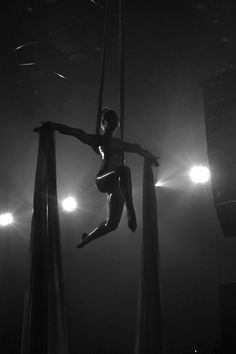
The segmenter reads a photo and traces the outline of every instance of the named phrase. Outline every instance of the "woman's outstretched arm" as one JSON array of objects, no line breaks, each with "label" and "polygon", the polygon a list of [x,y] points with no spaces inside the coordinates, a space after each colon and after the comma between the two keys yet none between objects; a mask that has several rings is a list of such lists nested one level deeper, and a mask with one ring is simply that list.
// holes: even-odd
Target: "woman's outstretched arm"
[{"label": "woman's outstretched arm", "polygon": [[124,142],[123,141],[125,153],[126,152],[136,153],[143,157],[147,159],[152,163],[157,166],[159,166],[158,160],[157,162],[158,157],[155,156],[147,150],[143,149],[139,144],[135,144]]},{"label": "woman's outstretched arm", "polygon": [[96,142],[96,136],[92,134],[89,134],[85,132],[81,129],[74,128],[67,126],[63,124],[51,122],[42,122],[42,124],[43,126],[58,132],[65,135],[69,135],[74,137],[78,139],[82,142],[91,146],[94,146]]}]

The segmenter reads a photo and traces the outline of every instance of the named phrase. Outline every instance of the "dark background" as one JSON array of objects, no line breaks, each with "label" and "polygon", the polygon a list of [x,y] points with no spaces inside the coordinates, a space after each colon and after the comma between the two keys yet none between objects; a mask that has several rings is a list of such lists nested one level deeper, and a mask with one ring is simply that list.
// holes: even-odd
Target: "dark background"
[{"label": "dark background", "polygon": [[[193,353],[197,347],[199,353],[212,353],[219,346],[220,334],[219,311],[219,283],[236,281],[235,264],[236,243],[234,238],[224,239],[215,212],[210,183],[203,185],[193,185],[188,176],[188,170],[195,163],[207,164],[207,155],[202,90],[199,81],[235,68],[236,50],[236,28],[235,24],[236,6],[233,1],[194,0],[173,2],[168,0],[164,2],[151,0],[145,2],[131,0],[126,3],[126,79],[125,140],[138,143],[160,157],[159,179],[164,182],[163,187],[157,189],[159,225],[159,234],[163,296],[164,329],[168,354]],[[0,212],[11,211],[15,217],[14,226],[0,229],[0,353],[5,354],[19,353],[20,336],[23,306],[38,139],[33,130],[43,120],[51,120],[81,128],[92,133],[95,129],[103,32],[104,11],[89,0],[73,1],[18,1],[1,3],[0,20],[0,102],[1,125],[0,134],[1,173],[0,178]],[[94,187],[94,178],[99,166],[99,159],[92,150],[75,139],[57,134],[56,140],[59,201],[70,193],[78,198],[80,207],[73,215],[60,212],[67,319],[71,354],[119,354],[133,354],[135,336],[142,222],[142,160],[138,155],[127,154],[126,162],[132,169],[134,199],[138,218],[138,230],[134,235],[128,230],[125,214],[118,230],[81,250],[74,249],[83,231],[89,231],[106,217],[106,198]],[[117,21],[117,9],[114,1],[106,76],[105,104],[118,110]],[[30,45],[16,49],[26,43]],[[157,180],[157,169],[154,173]]]}]

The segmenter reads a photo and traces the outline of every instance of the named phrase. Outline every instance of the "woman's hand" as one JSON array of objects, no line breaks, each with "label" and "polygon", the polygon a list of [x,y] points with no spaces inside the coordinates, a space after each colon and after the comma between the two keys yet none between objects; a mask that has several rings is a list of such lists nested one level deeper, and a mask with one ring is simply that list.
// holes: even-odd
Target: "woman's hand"
[{"label": "woman's hand", "polygon": [[58,124],[53,122],[45,121],[47,122],[41,122],[41,126],[40,127],[36,127],[34,130],[34,132],[39,132],[41,128],[46,128],[52,130],[50,131],[54,131],[57,130],[58,126]]},{"label": "woman's hand", "polygon": [[57,123],[52,122],[48,121],[43,121],[41,122],[42,126],[43,127],[47,128],[53,131],[57,130]]},{"label": "woman's hand", "polygon": [[146,159],[152,164],[158,167],[159,166],[158,157],[155,156],[147,150],[144,150],[144,156],[142,156]]}]

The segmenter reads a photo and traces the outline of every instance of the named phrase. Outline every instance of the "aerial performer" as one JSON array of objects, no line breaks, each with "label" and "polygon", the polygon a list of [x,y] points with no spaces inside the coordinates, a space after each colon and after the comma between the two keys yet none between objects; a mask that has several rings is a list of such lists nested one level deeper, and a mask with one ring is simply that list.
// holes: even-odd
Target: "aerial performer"
[{"label": "aerial performer", "polygon": [[102,111],[101,121],[102,135],[98,134],[89,134],[80,129],[70,127],[62,124],[51,122],[42,122],[42,126],[48,128],[53,131],[57,131],[62,134],[73,136],[85,144],[89,145],[101,158],[101,165],[96,177],[96,186],[99,191],[107,194],[107,205],[108,213],[107,220],[102,223],[89,233],[82,233],[82,239],[76,248],[81,248],[95,239],[115,230],[118,226],[121,218],[124,204],[127,210],[128,226],[134,233],[137,227],[136,218],[132,195],[132,185],[130,168],[124,164],[124,152],[136,153],[148,160],[153,165],[158,166],[158,158],[148,151],[143,149],[140,145],[129,143],[113,137],[113,134],[119,125],[119,119],[117,113],[113,110],[105,107]]}]

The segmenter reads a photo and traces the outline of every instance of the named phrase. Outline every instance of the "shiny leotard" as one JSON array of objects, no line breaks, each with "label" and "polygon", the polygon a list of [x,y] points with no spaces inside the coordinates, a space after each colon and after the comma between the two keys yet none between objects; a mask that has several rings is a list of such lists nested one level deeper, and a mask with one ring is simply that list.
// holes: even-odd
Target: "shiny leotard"
[{"label": "shiny leotard", "polygon": [[119,181],[119,168],[123,166],[124,160],[124,148],[121,140],[112,137],[100,136],[98,145],[96,149],[102,159],[102,163],[96,179],[96,185],[99,191],[106,193],[111,193],[116,188]]}]

